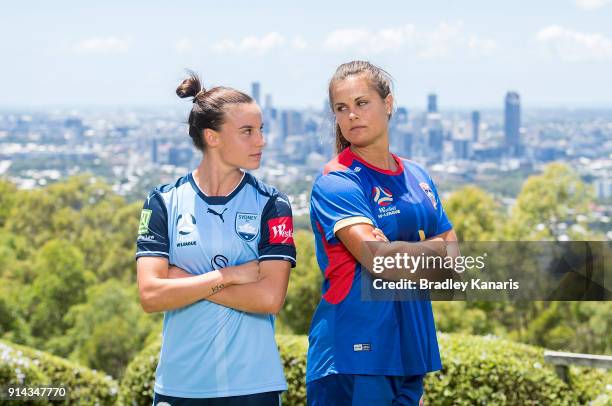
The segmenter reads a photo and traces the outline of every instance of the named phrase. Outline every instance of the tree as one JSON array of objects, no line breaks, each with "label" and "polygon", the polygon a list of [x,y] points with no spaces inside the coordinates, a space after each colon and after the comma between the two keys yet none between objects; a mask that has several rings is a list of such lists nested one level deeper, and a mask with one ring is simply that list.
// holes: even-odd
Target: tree
[{"label": "tree", "polygon": [[37,274],[31,289],[27,290],[28,318],[32,331],[33,336],[43,340],[63,334],[67,326],[63,319],[71,306],[83,301],[85,297],[84,291],[88,281],[84,271],[84,262],[82,254],[71,243],[61,240],[52,240],[45,244],[35,258],[35,270]]},{"label": "tree", "polygon": [[497,212],[498,206],[494,200],[481,189],[473,185],[469,185],[456,190],[443,205],[446,212],[460,241],[489,241],[493,239],[500,214]]},{"label": "tree", "polygon": [[[586,219],[588,214],[588,204],[593,200],[592,193],[569,166],[561,163],[553,163],[546,166],[542,174],[529,177],[524,184],[511,213],[510,219],[501,236],[502,240],[519,241],[534,241],[557,240],[561,233],[558,227],[559,223],[566,222],[572,222],[585,223],[581,219]],[[591,235],[585,231],[584,233],[574,233],[575,237],[586,239]],[[583,223],[582,229],[588,229]]]},{"label": "tree", "polygon": [[161,314],[149,315],[143,312],[139,304],[137,290],[135,285],[126,286],[121,282],[115,279],[111,279],[106,282],[89,287],[86,294],[87,298],[85,302],[72,306],[63,321],[69,326],[64,335],[55,337],[49,342],[50,349],[57,354],[61,354],[90,367],[100,369],[116,377],[120,377],[124,368],[132,357],[141,349],[147,336],[161,320]]},{"label": "tree", "polygon": [[298,334],[307,334],[309,329],[313,314],[316,307],[321,298],[321,291],[322,277],[320,269],[317,262],[314,247],[314,237],[312,233],[302,230],[298,230],[294,235],[297,251],[297,265],[291,272],[286,300],[283,308],[279,316],[281,324],[290,328],[293,333]]}]

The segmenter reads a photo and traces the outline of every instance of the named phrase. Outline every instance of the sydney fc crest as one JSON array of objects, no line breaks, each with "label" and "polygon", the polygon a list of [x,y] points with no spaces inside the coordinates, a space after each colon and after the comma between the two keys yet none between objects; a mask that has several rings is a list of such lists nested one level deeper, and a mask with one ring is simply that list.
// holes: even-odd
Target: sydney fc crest
[{"label": "sydney fc crest", "polygon": [[235,230],[238,235],[244,240],[248,242],[252,241],[259,235],[260,222],[258,214],[244,213],[237,212],[235,220]]},{"label": "sydney fc crest", "polygon": [[437,209],[437,205],[434,193],[433,193],[429,184],[425,182],[418,183],[422,189],[426,195],[427,195],[430,200],[432,204],[434,209]]}]

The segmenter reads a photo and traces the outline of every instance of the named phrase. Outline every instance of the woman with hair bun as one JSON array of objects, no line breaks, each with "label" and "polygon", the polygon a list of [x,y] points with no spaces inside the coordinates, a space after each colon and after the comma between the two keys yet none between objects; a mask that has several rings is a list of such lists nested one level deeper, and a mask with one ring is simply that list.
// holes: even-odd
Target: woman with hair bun
[{"label": "woman with hair bun", "polygon": [[353,61],[339,66],[329,84],[329,99],[336,123],[336,149],[338,155],[327,164],[313,186],[311,197],[311,223],[315,238],[317,259],[324,277],[321,300],[314,314],[310,330],[307,364],[307,399],[310,406],[403,405],[419,405],[423,392],[423,379],[426,373],[441,369],[441,364],[430,300],[365,300],[361,290],[372,277],[399,281],[403,274],[372,274],[372,256],[368,254],[367,242],[382,241],[375,248],[375,255],[380,258],[402,253],[416,256],[421,250],[437,257],[459,254],[448,242],[456,241],[456,236],[442,206],[433,181],[424,168],[412,161],[398,157],[389,151],[389,122],[393,109],[391,78],[384,70],[366,61]]},{"label": "woman with hair bun", "polygon": [[171,184],[156,187],[146,198],[140,219],[137,243],[137,277],[142,307],[147,312],[164,312],[162,347],[155,376],[154,404],[234,406],[280,405],[280,392],[287,387],[280,358],[274,337],[274,315],[280,311],[286,295],[290,268],[295,266],[296,253],[293,239],[292,211],[287,197],[276,189],[261,182],[243,169],[254,170],[260,166],[264,144],[261,110],[249,95],[229,87],[202,88],[198,76],[192,73],[177,87],[176,94],[182,98],[192,98],[193,104],[188,118],[189,134],[195,146],[203,155],[197,168]]}]

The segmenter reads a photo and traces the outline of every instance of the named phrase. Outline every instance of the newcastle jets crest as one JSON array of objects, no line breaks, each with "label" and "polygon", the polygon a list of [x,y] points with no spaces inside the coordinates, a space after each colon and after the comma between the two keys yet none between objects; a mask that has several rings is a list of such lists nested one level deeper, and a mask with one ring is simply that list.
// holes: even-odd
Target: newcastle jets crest
[{"label": "newcastle jets crest", "polygon": [[425,182],[421,182],[419,185],[430,200],[432,204],[434,209],[437,209],[437,204],[434,193],[433,192],[429,184]]},{"label": "newcastle jets crest", "polygon": [[237,212],[235,220],[235,230],[238,235],[244,240],[248,242],[253,241],[257,237],[259,233],[260,223],[259,214],[243,213]]}]

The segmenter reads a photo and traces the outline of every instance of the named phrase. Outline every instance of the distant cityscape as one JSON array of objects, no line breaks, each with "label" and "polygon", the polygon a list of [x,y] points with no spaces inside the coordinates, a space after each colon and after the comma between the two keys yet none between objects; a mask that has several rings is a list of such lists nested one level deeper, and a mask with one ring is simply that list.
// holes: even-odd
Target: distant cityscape
[{"label": "distant cityscape", "polygon": [[[438,94],[428,94],[422,110],[412,110],[399,106],[395,109],[390,125],[391,150],[398,154],[425,165],[438,185],[443,197],[464,184],[476,184],[495,196],[509,209],[527,176],[537,173],[549,162],[562,161],[574,168],[585,182],[591,185],[598,204],[593,209],[593,221],[604,230],[608,229],[612,206],[612,110],[542,110],[524,111],[521,106],[521,94],[509,90],[500,101],[500,110],[448,111],[440,108]],[[201,157],[191,143],[185,122],[189,111],[172,110],[160,111],[139,109],[110,112],[52,110],[45,112],[0,112],[0,175],[24,189],[44,186],[72,175],[88,172],[105,179],[115,191],[131,200],[140,200],[155,184],[171,182],[196,167]],[[326,101],[319,109],[283,109],[274,105],[272,94],[262,95],[262,85],[256,81],[251,88],[251,95],[262,108],[267,145],[261,167],[254,174],[284,191],[291,197],[296,215],[308,215],[308,195],[312,182],[323,166],[334,155],[333,116]]]}]

